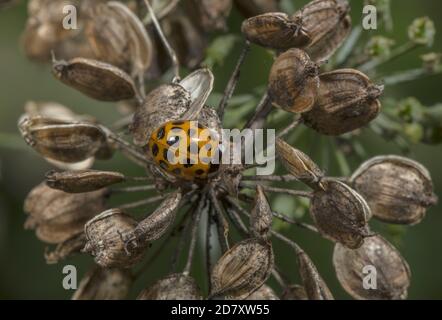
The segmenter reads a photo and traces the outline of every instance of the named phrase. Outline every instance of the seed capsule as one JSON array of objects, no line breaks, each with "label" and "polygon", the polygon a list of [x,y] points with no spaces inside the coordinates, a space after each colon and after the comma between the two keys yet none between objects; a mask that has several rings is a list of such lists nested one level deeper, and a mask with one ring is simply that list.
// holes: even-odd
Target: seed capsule
[{"label": "seed capsule", "polygon": [[333,296],[330,291],[328,287],[320,275],[316,267],[313,263],[308,255],[303,251],[297,253],[300,274],[306,294],[309,300],[334,300]]},{"label": "seed capsule", "polygon": [[309,56],[303,51],[299,49],[291,49],[278,56],[271,69],[269,79],[269,94],[273,102],[279,107],[289,112],[298,113],[308,112],[313,107],[318,90],[319,85],[318,68],[316,64],[311,61]]},{"label": "seed capsule", "polygon": [[364,238],[371,235],[368,227],[367,222],[371,214],[370,209],[364,199],[355,191],[343,183],[332,180],[327,180],[322,182],[324,190],[316,190],[311,201],[310,209],[310,213],[315,223],[319,230],[325,237],[337,242],[339,242],[350,248],[356,249],[362,245]]},{"label": "seed capsule", "polygon": [[[355,299],[372,300],[387,299],[389,300],[406,299],[411,276],[408,264],[394,247],[388,242],[380,236],[366,238],[363,245],[358,250],[351,250],[339,244],[335,245],[333,260],[334,267],[339,281],[344,289]],[[373,276],[367,284],[367,272]],[[363,288],[365,283],[365,286],[370,285],[370,289]]]},{"label": "seed capsule", "polygon": [[159,280],[152,286],[148,288],[141,292],[137,299],[140,300],[203,300],[198,287],[195,280],[191,277],[183,274],[171,274],[166,277]]},{"label": "seed capsule", "polygon": [[129,246],[127,239],[127,235],[132,233],[138,222],[130,216],[117,209],[111,209],[101,213],[86,223],[84,230],[87,240],[87,242],[83,250],[84,252],[88,252],[95,257],[96,263],[105,268],[111,267],[128,268],[132,266],[141,260],[143,256],[145,247],[139,246],[135,247]]},{"label": "seed capsule", "polygon": [[72,300],[121,300],[126,299],[133,282],[133,279],[130,273],[126,270],[120,269],[104,268],[94,267],[84,276],[79,284],[79,286],[72,297]]},{"label": "seed capsule", "polygon": [[119,67],[129,73],[133,76],[140,75],[149,68],[152,60],[153,44],[142,23],[139,19],[126,5],[116,1],[108,1],[110,2],[98,4],[91,9],[89,13],[90,17],[85,28],[85,33],[97,59]]},{"label": "seed capsule", "polygon": [[287,143],[281,139],[277,139],[276,144],[276,153],[280,156],[282,163],[287,170],[295,177],[301,181],[311,186],[312,188],[317,189],[319,186],[320,181],[324,175],[320,168],[305,154],[299,150],[294,148]]},{"label": "seed capsule", "polygon": [[107,191],[105,189],[93,192],[78,194],[70,194],[49,188],[44,182],[33,189],[27,196],[24,203],[24,212],[29,215],[25,223],[25,229],[35,229],[37,237],[44,242],[56,244],[63,242],[82,232],[85,223],[94,216],[104,210]]},{"label": "seed capsule", "polygon": [[327,59],[332,55],[345,39],[348,35],[351,29],[351,19],[349,15],[350,7],[346,0],[315,0],[310,2],[300,10],[293,15],[291,19],[296,19],[301,20],[304,28],[311,38],[311,42],[307,49],[306,49],[313,61],[319,61]]},{"label": "seed capsule", "polygon": [[212,297],[222,296],[235,297],[251,294],[261,286],[267,280],[271,273],[273,266],[273,251],[270,244],[258,239],[251,238],[240,242],[225,253],[218,261],[213,269],[211,282],[212,286],[212,291],[210,295]]},{"label": "seed capsule", "polygon": [[35,150],[44,157],[57,161],[68,163],[74,163],[86,160],[94,156],[97,151],[106,143],[106,137],[104,132],[99,128],[93,124],[76,122],[64,121],[39,117],[29,118],[25,116],[19,122],[19,128],[26,142]]},{"label": "seed capsule", "polygon": [[45,259],[47,264],[55,264],[60,262],[75,254],[80,253],[86,242],[86,238],[83,232],[81,232],[66,240],[60,243],[58,243],[56,247],[52,251],[46,250],[44,254]]},{"label": "seed capsule", "polygon": [[242,32],[249,41],[264,47],[281,50],[298,47],[304,47],[310,42],[310,38],[306,31],[303,28],[300,20],[291,21],[285,13],[276,13],[267,13],[250,18],[244,21],[242,25]]},{"label": "seed capsule", "polygon": [[281,297],[282,300],[308,300],[307,294],[304,287],[299,285],[291,285],[287,287],[286,287]]},{"label": "seed capsule", "polygon": [[[243,299],[247,300],[279,300],[278,296],[276,294],[273,290],[272,288],[267,285],[264,284],[264,285],[254,292]],[[242,296],[241,298],[238,298],[238,300],[242,300]]]},{"label": "seed capsule", "polygon": [[145,219],[140,222],[132,232],[127,235],[136,245],[139,242],[143,244],[159,239],[168,229],[173,223],[175,219],[176,213],[179,208],[179,204],[182,198],[181,192],[174,192],[167,197],[154,212]]},{"label": "seed capsule", "polygon": [[138,95],[132,79],[126,72],[112,65],[96,60],[81,58],[75,58],[68,61],[53,61],[53,73],[56,78],[65,84],[75,89],[92,98],[103,101],[117,101],[133,99]]},{"label": "seed capsule", "polygon": [[351,178],[351,183],[355,189],[363,195],[370,207],[375,217],[381,220],[389,223],[406,224],[418,224],[425,216],[427,208],[437,202],[437,198],[434,194],[432,181],[428,170],[420,164],[407,158],[396,156],[382,156],[370,159],[359,167],[355,172]]},{"label": "seed capsule", "polygon": [[91,170],[81,170],[79,171],[71,171],[59,172],[51,171],[46,174],[46,184],[51,188],[61,190],[68,193],[80,193],[98,190],[111,185],[125,181],[125,176],[117,172],[111,172]]},{"label": "seed capsule", "polygon": [[256,185],[256,193],[250,216],[250,230],[253,237],[264,239],[268,239],[271,230],[272,222],[272,210],[269,204],[263,189],[261,185]]},{"label": "seed capsule", "polygon": [[320,75],[320,86],[318,94],[315,104],[311,111],[302,115],[304,123],[318,132],[322,134],[335,136],[350,132],[366,125],[378,115],[380,111],[381,105],[378,99],[383,91],[383,87],[372,84],[369,78],[361,72],[351,69],[342,69],[325,73]]}]

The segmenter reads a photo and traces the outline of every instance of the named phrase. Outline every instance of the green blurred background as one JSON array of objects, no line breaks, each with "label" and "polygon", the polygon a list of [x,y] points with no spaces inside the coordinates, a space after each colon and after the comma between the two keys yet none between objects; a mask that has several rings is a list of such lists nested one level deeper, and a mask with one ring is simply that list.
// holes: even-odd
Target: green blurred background
[{"label": "green blurred background", "polygon": [[[75,257],[57,265],[46,265],[43,255],[45,245],[37,240],[33,232],[23,230],[25,216],[22,210],[22,203],[28,191],[43,180],[44,175],[51,167],[23,143],[17,131],[16,122],[23,110],[24,103],[29,100],[56,101],[69,106],[79,113],[91,113],[106,124],[118,118],[114,105],[95,102],[62,85],[52,77],[48,66],[33,64],[26,59],[20,47],[20,35],[26,22],[26,0],[17,6],[0,12],[0,299],[68,299],[73,293],[62,288],[62,269],[65,264],[73,264],[78,267],[80,278],[92,263],[92,258],[84,256]],[[376,225],[378,231],[388,232],[388,238],[392,240],[412,267],[412,283],[408,297],[415,299],[442,299],[442,256],[440,246],[442,242],[442,224],[441,205],[429,210],[427,218],[419,225],[407,229]],[[333,244],[302,230],[291,228],[284,231],[287,235],[296,240],[310,255],[337,298],[346,299],[350,297],[339,287],[331,262]],[[393,0],[392,8],[395,25],[393,37],[399,44],[407,40],[406,28],[416,16],[429,16],[435,22],[437,30],[442,30],[442,2],[437,0],[403,1]],[[426,106],[442,102],[441,75],[389,88],[385,95],[400,97],[415,96]],[[237,93],[248,93],[255,88],[265,84],[271,60],[264,50],[254,47],[251,55],[245,64]],[[441,195],[442,183],[442,148],[438,146],[431,147],[420,145],[413,148],[410,156],[424,164],[431,171],[437,195]],[[173,241],[138,282],[132,293],[132,297],[144,287],[163,274],[173,248]],[[362,136],[370,156],[400,152],[395,145],[384,141],[369,131]],[[295,256],[275,241],[277,262],[293,282],[297,281]],[[131,175],[143,175],[142,170],[117,155],[110,162],[96,162],[96,168],[122,171]],[[216,92],[222,92],[239,52],[239,45],[229,56],[224,65],[215,68],[216,82]],[[385,66],[383,73],[420,66],[418,56],[427,50],[419,50]],[[318,162],[321,157],[321,150],[315,148],[316,136],[312,135],[297,142],[299,148],[306,151]],[[362,12],[362,0],[351,0],[354,25],[360,23]],[[242,19],[235,10],[229,20],[229,27],[232,32],[238,32]],[[193,270],[201,285],[205,287],[203,263],[197,261]],[[441,35],[437,34],[433,51],[442,51]],[[340,174],[335,164],[331,162],[330,175]],[[282,211],[291,209],[283,207],[286,202],[280,201],[279,206]],[[294,1],[295,8],[302,5],[307,1]],[[357,163],[351,163],[352,169],[356,169]]]}]

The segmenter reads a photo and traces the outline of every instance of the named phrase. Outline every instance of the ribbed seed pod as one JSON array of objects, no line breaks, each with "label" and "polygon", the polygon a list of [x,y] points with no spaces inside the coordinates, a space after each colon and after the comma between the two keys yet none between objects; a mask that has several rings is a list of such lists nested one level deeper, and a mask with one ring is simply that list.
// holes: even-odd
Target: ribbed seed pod
[{"label": "ribbed seed pod", "polygon": [[284,289],[284,291],[282,294],[281,299],[284,300],[308,300],[307,294],[305,289],[303,286],[294,284],[296,285],[290,285]]},{"label": "ribbed seed pod", "polygon": [[94,125],[86,122],[82,123],[73,121],[64,121],[38,117],[29,118],[25,116],[20,120],[18,125],[22,135],[27,143],[36,151],[44,157],[57,161],[69,163],[73,163],[82,161],[94,156],[97,151],[106,143],[106,135],[101,129]]},{"label": "ribbed seed pod", "polygon": [[353,298],[360,299],[371,299],[375,300],[384,299],[389,300],[406,299],[411,276],[409,266],[396,249],[388,242],[380,236],[366,238],[363,245],[358,250],[351,250],[339,244],[335,245],[333,257],[333,262],[338,279],[342,286]]},{"label": "ribbed seed pod", "polygon": [[299,49],[294,48],[283,53],[277,57],[271,69],[269,79],[269,94],[273,102],[279,107],[289,112],[296,113],[301,113],[309,111],[313,106],[318,92],[319,82],[317,65],[313,63],[307,53]]},{"label": "ribbed seed pod", "polygon": [[272,216],[273,218],[272,210],[261,185],[256,185],[256,191],[255,198],[253,203],[250,218],[250,231],[252,236],[258,238],[264,239],[264,240],[269,238],[272,225]]},{"label": "ribbed seed pod", "polygon": [[171,274],[157,281],[155,284],[141,292],[137,299],[140,300],[203,300],[198,287],[195,280],[191,277],[183,274]]},{"label": "ribbed seed pod", "polygon": [[57,244],[55,248],[51,250],[46,249],[44,255],[47,264],[55,264],[75,254],[80,253],[84,246],[86,242],[86,238],[83,232],[81,232],[66,240],[62,242]]},{"label": "ribbed seed pod", "polygon": [[87,272],[79,284],[78,288],[72,297],[72,300],[121,300],[126,299],[133,281],[133,278],[129,271],[123,269],[94,267],[94,268]]},{"label": "ribbed seed pod", "polygon": [[436,204],[437,198],[433,191],[433,186],[431,177],[427,169],[420,164],[407,158],[396,156],[379,156],[371,159],[361,165],[354,173],[350,180],[352,185],[366,200],[376,218],[389,223],[406,224],[416,224],[422,221],[429,206]]},{"label": "ribbed seed pod", "polygon": [[308,255],[303,251],[297,253],[299,269],[300,276],[307,296],[309,300],[334,300],[333,296],[330,291],[328,287],[320,275],[316,267],[313,263]]},{"label": "ribbed seed pod", "polygon": [[85,224],[89,219],[103,211],[105,206],[105,199],[108,191],[104,189],[98,191],[79,194],[70,194],[49,188],[44,182],[33,188],[27,196],[24,203],[24,212],[29,215],[25,223],[25,228],[30,229],[35,229],[37,237],[44,242],[57,244],[67,240],[82,232]]},{"label": "ribbed seed pod", "polygon": [[305,183],[315,189],[319,187],[320,180],[322,179],[324,175],[321,169],[305,154],[301,151],[294,148],[284,141],[278,138],[276,141],[276,152],[280,157],[283,165],[289,173],[301,181]]},{"label": "ribbed seed pod", "polygon": [[134,76],[143,74],[149,67],[152,61],[153,45],[149,36],[145,28],[139,19],[126,5],[116,1],[109,1],[109,2],[95,5],[88,13],[91,17],[87,22],[85,29],[85,33],[97,59],[119,67]]},{"label": "ribbed seed pod", "polygon": [[[279,298],[273,290],[272,288],[267,285],[264,284],[257,290],[251,294],[246,297],[244,297],[246,301],[247,300],[279,300]],[[238,298],[238,300],[243,300],[240,298]]]},{"label": "ribbed seed pod", "polygon": [[337,242],[339,242],[350,248],[354,249],[361,246],[365,238],[371,235],[368,227],[367,222],[371,214],[370,209],[364,199],[355,191],[345,184],[338,181],[330,180],[323,180],[322,184],[324,189],[316,189],[310,205],[310,213],[316,225],[323,236]]},{"label": "ribbed seed pod", "polygon": [[251,294],[261,286],[270,276],[274,261],[272,246],[267,242],[254,238],[250,238],[242,241],[238,243],[229,250],[221,257],[213,268],[211,281],[212,287],[211,297],[225,296],[230,297],[236,297]]},{"label": "ribbed seed pod", "polygon": [[249,18],[243,22],[241,30],[247,39],[251,42],[261,46],[273,49],[284,50],[297,47],[304,47],[310,42],[310,38],[307,32],[303,28],[300,20],[291,21],[285,13],[272,12]]},{"label": "ribbed seed pod", "polygon": [[351,20],[349,15],[350,7],[346,0],[315,0],[310,2],[292,16],[292,19],[297,19],[302,21],[303,27],[310,36],[312,41],[306,50],[310,54],[313,61],[319,61],[324,60],[331,56],[347,36],[351,28]]},{"label": "ribbed seed pod", "polygon": [[75,58],[68,61],[61,60],[59,61],[54,61],[52,67],[54,76],[63,83],[73,88],[94,99],[102,101],[117,101],[133,99],[137,96],[137,90],[131,77],[124,71],[110,64],[91,59],[79,58]]},{"label": "ribbed seed pod", "polygon": [[156,240],[162,236],[174,222],[177,210],[179,209],[179,205],[182,198],[181,192],[174,192],[167,196],[155,211],[146,218],[140,222],[132,232],[128,234],[128,237],[138,245],[139,242],[146,246],[148,242]]},{"label": "ribbed seed pod", "polygon": [[83,251],[91,254],[95,259],[96,263],[105,268],[113,267],[124,268],[129,268],[141,260],[143,256],[145,247],[141,246],[133,247],[127,240],[127,235],[132,233],[138,222],[130,216],[117,209],[111,209],[101,213],[86,223],[84,230],[87,240],[86,244]]},{"label": "ribbed seed pod", "polygon": [[92,170],[81,170],[77,171],[67,171],[61,172],[51,171],[46,174],[46,184],[51,188],[60,190],[69,193],[81,193],[95,191],[111,185],[125,181],[125,177],[123,174],[116,172],[112,172]]},{"label": "ribbed seed pod", "polygon": [[314,107],[308,112],[302,115],[305,124],[318,132],[322,134],[335,136],[350,132],[363,127],[376,118],[379,113],[382,105],[378,99],[383,91],[383,87],[374,85],[366,75],[354,69],[342,69],[325,73],[320,75],[320,86]]}]

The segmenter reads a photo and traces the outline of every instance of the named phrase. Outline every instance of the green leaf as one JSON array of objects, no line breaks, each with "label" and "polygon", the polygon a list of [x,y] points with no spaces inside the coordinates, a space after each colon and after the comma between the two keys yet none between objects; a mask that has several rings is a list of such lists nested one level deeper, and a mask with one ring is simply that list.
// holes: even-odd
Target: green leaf
[{"label": "green leaf", "polygon": [[236,43],[240,38],[236,35],[228,34],[230,35],[226,35],[220,36],[214,39],[210,45],[206,50],[206,58],[203,63],[205,65],[209,68],[213,68],[216,65],[223,65],[226,58],[232,51]]}]

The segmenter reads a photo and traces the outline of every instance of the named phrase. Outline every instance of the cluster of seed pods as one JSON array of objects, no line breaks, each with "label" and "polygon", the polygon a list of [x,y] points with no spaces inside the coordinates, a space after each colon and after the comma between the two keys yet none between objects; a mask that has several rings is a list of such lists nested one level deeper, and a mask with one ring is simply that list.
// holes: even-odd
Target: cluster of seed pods
[{"label": "cluster of seed pods", "polygon": [[[170,144],[166,134],[179,129],[189,133],[190,121],[197,121],[200,129],[208,129],[212,134],[213,149],[220,140],[224,108],[233,91],[238,69],[234,72],[218,112],[206,103],[213,89],[214,76],[208,68],[197,68],[205,43],[197,34],[225,28],[232,1],[159,1],[155,8],[146,0],[147,9],[134,1],[83,1],[79,7],[85,14],[79,31],[74,34],[59,33],[57,27],[60,18],[48,9],[58,12],[58,3],[32,0],[29,5],[30,18],[25,33],[25,49],[29,56],[41,60],[48,59],[53,50],[52,67],[56,79],[94,99],[111,102],[125,102],[131,106],[132,112],[121,128],[130,132],[132,141],[125,140],[120,135],[90,116],[79,115],[56,103],[28,103],[18,125],[25,141],[38,153],[62,172],[48,171],[46,181],[29,192],[24,208],[28,216],[25,227],[35,229],[38,239],[57,247],[46,255],[47,263],[56,263],[77,252],[92,254],[97,265],[82,280],[73,299],[124,299],[136,278],[132,268],[141,262],[152,244],[181,232],[183,246],[189,234],[189,253],[184,267],[180,272],[172,262],[172,271],[138,294],[138,299],[333,299],[333,295],[311,259],[297,243],[271,228],[275,218],[310,230],[335,243],[333,262],[339,282],[351,296],[358,299],[402,299],[406,297],[411,277],[407,263],[390,243],[370,229],[369,222],[372,218],[395,224],[417,224],[424,218],[427,208],[436,202],[430,175],[423,166],[411,160],[396,156],[375,157],[362,164],[351,177],[332,179],[309,156],[284,141],[281,134],[275,143],[278,160],[289,175],[261,177],[249,174],[245,165],[222,164],[217,168],[199,163],[182,166],[168,163]],[[341,69],[321,73],[321,66],[343,43],[351,29],[350,6],[346,0],[314,0],[291,16],[277,11],[276,1],[235,1],[239,9],[249,17],[241,27],[246,40],[275,51],[275,59],[269,75],[268,96],[274,106],[299,116],[299,122],[323,135],[339,136],[365,126],[379,114],[383,88],[372,83],[366,75],[355,69]],[[281,191],[294,196],[308,198],[313,226],[293,219],[273,210],[268,199],[268,193]],[[198,229],[205,215],[207,227],[205,244],[209,288],[204,295],[191,274]],[[146,170],[146,177],[129,177],[122,173],[91,169],[95,159],[110,159],[117,150]],[[290,246],[297,262],[301,284],[284,282],[275,263],[274,238]],[[147,81],[164,67],[159,60],[158,48],[162,42],[170,55],[175,78],[145,93]],[[158,196],[109,208],[108,199],[120,192],[148,191],[156,189]],[[366,291],[362,287],[364,265],[374,265],[382,276],[375,291]],[[160,201],[155,210],[140,220],[130,215],[130,209]],[[300,182],[311,190],[304,191],[272,187],[265,181]],[[216,227],[220,252],[215,263],[210,248],[212,225]],[[280,298],[265,282],[273,275],[284,288]],[[52,30],[48,40],[32,36],[36,26]],[[233,225],[242,236],[242,240],[231,246],[230,230]],[[181,80],[178,61],[194,70]],[[154,184],[116,188],[120,184],[147,181]],[[76,50],[69,50],[72,41],[82,43]],[[254,119],[258,119],[261,111],[258,105]],[[253,196],[243,191],[254,190]],[[191,13],[203,17],[196,20]]]}]

